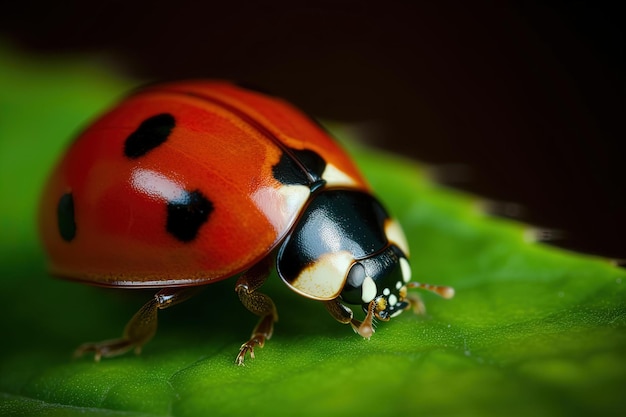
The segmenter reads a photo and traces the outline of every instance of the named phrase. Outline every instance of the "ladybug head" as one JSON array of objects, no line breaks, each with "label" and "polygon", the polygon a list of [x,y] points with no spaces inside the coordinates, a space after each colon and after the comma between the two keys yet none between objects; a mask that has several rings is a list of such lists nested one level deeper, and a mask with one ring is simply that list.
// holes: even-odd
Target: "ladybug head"
[{"label": "ladybug head", "polygon": [[409,303],[406,301],[407,287],[411,277],[410,267],[407,259],[403,252],[395,245],[391,245],[382,251],[355,262],[351,267],[348,273],[345,285],[341,294],[342,299],[349,304],[361,304],[364,312],[368,313],[369,309],[373,307],[373,313],[378,319],[386,321],[396,316],[409,307]]},{"label": "ladybug head", "polygon": [[374,317],[386,321],[409,307],[411,300],[406,296],[409,288],[418,287],[437,292],[447,297],[446,288],[411,282],[411,271],[408,260],[408,244],[399,224],[390,217],[378,201],[370,194],[360,191],[338,188],[320,190],[312,198],[279,248],[276,260],[277,271],[282,280],[297,292],[310,298],[327,301],[339,298],[342,303],[362,306],[370,320]]}]

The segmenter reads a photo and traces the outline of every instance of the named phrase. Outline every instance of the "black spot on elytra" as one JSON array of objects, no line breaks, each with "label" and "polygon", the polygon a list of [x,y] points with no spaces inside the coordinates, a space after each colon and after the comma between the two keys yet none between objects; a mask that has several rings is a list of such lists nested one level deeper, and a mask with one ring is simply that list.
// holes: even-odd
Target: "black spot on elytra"
[{"label": "black spot on elytra", "polygon": [[274,178],[283,184],[290,185],[310,185],[321,182],[321,178],[327,164],[322,157],[314,151],[305,149],[303,150],[290,149],[290,153],[283,152],[278,163],[272,167],[272,171]]},{"label": "black spot on elytra", "polygon": [[124,144],[124,153],[128,158],[135,159],[143,156],[153,149],[166,142],[176,123],[174,117],[168,113],[163,113],[151,117],[143,121],[137,129],[128,136]]},{"label": "black spot on elytra", "polygon": [[66,241],[69,242],[73,240],[76,234],[76,230],[75,215],[73,195],[70,192],[62,195],[58,202],[57,209],[57,219],[60,236]]},{"label": "black spot on elytra", "polygon": [[197,191],[187,192],[184,198],[168,202],[167,207],[167,217],[166,230],[178,240],[184,242],[189,242],[195,239],[201,227],[208,219],[214,208],[212,202],[205,197],[200,191],[196,190]]}]

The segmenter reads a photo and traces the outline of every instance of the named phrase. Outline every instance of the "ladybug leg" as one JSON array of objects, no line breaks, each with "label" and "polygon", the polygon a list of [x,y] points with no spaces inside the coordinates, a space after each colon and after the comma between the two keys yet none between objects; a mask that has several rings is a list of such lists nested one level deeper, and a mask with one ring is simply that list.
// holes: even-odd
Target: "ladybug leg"
[{"label": "ladybug leg", "polygon": [[[410,282],[404,287],[409,289],[414,288],[420,288],[437,294],[443,298],[448,299],[453,298],[455,292],[453,288],[448,286],[436,285],[414,282]],[[409,303],[409,308],[411,308],[415,314],[422,315],[426,313],[426,308],[420,296],[415,293],[407,293],[407,289],[403,289],[401,293],[401,297],[406,299]]]},{"label": "ladybug leg", "polygon": [[94,352],[94,357],[96,361],[100,361],[101,357],[109,357],[122,354],[133,348],[138,355],[141,351],[142,346],[150,340],[156,332],[157,326],[157,313],[159,309],[164,309],[180,303],[188,299],[200,291],[201,287],[183,287],[179,288],[170,288],[162,289],[133,316],[126,326],[122,337],[118,339],[107,340],[94,343],[86,343],[78,347],[75,352],[75,356],[81,356],[88,352]]},{"label": "ladybug leg", "polygon": [[409,305],[406,309],[412,309],[413,313],[417,315],[426,315],[426,307],[422,299],[419,294],[413,293],[408,293],[405,298]]},{"label": "ladybug leg", "polygon": [[373,321],[375,306],[374,300],[369,303],[366,317],[363,322],[354,318],[352,310],[343,304],[337,299],[333,299],[324,303],[331,316],[341,323],[351,325],[354,331],[364,338],[370,339],[374,332]]},{"label": "ladybug leg", "polygon": [[266,340],[270,339],[272,335],[274,322],[278,320],[276,308],[270,297],[262,293],[256,291],[265,281],[269,274],[272,262],[270,257],[267,257],[241,275],[236,284],[235,290],[241,302],[248,310],[256,315],[261,317],[258,323],[255,327],[249,340],[242,345],[235,361],[237,365],[244,365],[245,356],[248,352],[251,358],[254,358],[254,346],[263,347]]}]

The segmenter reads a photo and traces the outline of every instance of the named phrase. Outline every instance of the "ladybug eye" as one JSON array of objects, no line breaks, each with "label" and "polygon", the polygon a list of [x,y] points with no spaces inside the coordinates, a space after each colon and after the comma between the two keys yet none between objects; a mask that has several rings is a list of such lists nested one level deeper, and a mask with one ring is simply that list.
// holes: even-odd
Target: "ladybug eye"
[{"label": "ladybug eye", "polygon": [[341,294],[344,301],[351,304],[367,304],[375,298],[377,294],[377,287],[372,277],[368,276],[365,268],[361,262],[356,262],[351,267],[347,275],[345,284]]},{"label": "ladybug eye", "polygon": [[358,262],[353,265],[348,273],[346,284],[351,287],[358,288],[362,286],[366,276],[366,272],[365,269],[361,263]]}]

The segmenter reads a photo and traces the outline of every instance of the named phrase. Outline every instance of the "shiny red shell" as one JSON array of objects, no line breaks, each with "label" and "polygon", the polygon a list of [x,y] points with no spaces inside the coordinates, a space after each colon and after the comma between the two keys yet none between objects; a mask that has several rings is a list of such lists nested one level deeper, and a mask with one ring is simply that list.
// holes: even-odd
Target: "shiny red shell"
[{"label": "shiny red shell", "polygon": [[[367,189],[367,185],[349,157],[324,130],[286,102],[224,82],[194,81],[159,85],[143,89],[129,97],[86,129],[72,145],[53,171],[46,185],[40,208],[40,229],[52,272],[57,275],[101,285],[143,287],[162,287],[204,284],[229,277],[247,269],[269,254],[288,233],[306,202],[308,195],[278,182],[271,173],[286,149],[312,150],[341,175],[338,184],[345,182],[352,188]],[[166,232],[167,201],[191,190],[200,190],[211,202],[212,212],[191,241],[179,241]],[[177,121],[166,142],[137,159],[125,157],[123,151],[125,141],[146,120],[158,114],[171,114]],[[68,240],[59,233],[60,198],[71,194],[75,236]]]}]

